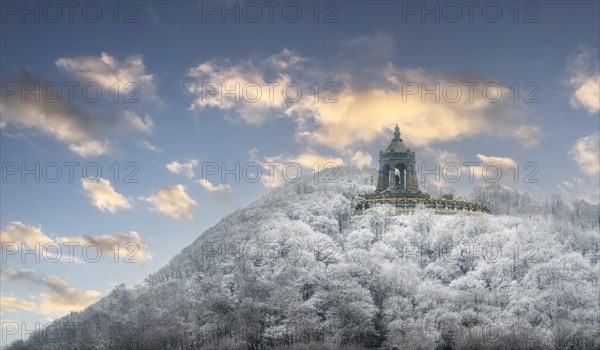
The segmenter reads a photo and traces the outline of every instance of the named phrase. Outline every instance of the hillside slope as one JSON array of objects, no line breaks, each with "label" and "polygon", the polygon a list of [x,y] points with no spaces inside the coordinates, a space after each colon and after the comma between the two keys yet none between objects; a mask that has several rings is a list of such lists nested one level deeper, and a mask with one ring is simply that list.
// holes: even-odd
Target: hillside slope
[{"label": "hillside slope", "polygon": [[371,178],[373,171],[343,168],[336,175],[341,181],[328,184],[326,173],[318,179],[310,177],[274,190],[247,207],[236,211],[205,232],[160,270],[148,276],[145,283],[132,289],[120,286],[96,304],[55,321],[47,330],[33,335],[25,342],[14,343],[9,349],[260,349],[277,348],[308,349],[319,348],[485,349],[527,348],[531,349],[600,348],[598,326],[598,235],[597,206],[588,206],[592,219],[541,213],[525,216],[464,215],[436,216],[422,208],[411,215],[394,216],[392,206],[375,207],[360,215],[352,215],[351,201],[357,194],[372,191]]}]

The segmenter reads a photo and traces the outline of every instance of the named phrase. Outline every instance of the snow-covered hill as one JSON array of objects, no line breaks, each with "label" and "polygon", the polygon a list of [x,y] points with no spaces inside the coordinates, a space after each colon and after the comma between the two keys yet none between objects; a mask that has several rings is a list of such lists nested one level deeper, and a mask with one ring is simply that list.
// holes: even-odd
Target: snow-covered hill
[{"label": "snow-covered hill", "polygon": [[370,180],[375,171],[342,168],[332,178],[323,173],[317,180],[312,176],[276,189],[247,207],[236,211],[202,234],[164,267],[146,278],[145,284],[129,289],[121,286],[83,312],[73,313],[54,322],[48,331],[33,335],[26,343],[14,343],[10,349],[322,349],[353,348],[448,349],[535,349],[600,349],[598,273],[598,207],[581,202],[568,205],[555,198],[542,204],[527,200],[521,195],[492,188],[478,190],[473,194],[505,210],[513,201],[519,206],[519,216],[473,215],[436,216],[423,208],[412,215],[394,216],[392,206],[375,207],[360,215],[353,215],[351,201],[356,195],[374,190]]}]

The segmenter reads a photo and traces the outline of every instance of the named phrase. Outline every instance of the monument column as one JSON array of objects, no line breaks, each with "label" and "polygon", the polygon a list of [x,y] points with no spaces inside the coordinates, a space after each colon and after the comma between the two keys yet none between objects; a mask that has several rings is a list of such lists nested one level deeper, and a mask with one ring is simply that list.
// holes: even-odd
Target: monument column
[{"label": "monument column", "polygon": [[407,174],[407,190],[414,192],[418,191],[418,185],[416,177],[416,173],[414,167],[412,163],[408,165]]},{"label": "monument column", "polygon": [[384,186],[385,186],[385,175],[382,169],[382,167],[380,167],[380,169],[378,172],[378,179],[376,191],[382,191],[386,189]]},{"label": "monument column", "polygon": [[400,190],[402,190],[406,189],[406,180],[405,182],[406,169],[404,165],[401,165],[399,170],[400,172],[399,176],[400,178],[400,182],[399,180],[400,186]]},{"label": "monument column", "polygon": [[394,167],[391,167],[389,173],[389,188],[391,191],[395,191],[396,189],[395,169]]}]

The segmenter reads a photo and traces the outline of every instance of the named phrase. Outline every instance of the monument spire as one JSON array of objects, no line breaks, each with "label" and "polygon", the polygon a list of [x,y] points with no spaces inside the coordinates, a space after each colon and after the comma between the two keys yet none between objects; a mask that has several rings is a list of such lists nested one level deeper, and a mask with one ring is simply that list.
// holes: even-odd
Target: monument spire
[{"label": "monument spire", "polygon": [[403,141],[400,138],[401,133],[400,132],[398,124],[397,123],[395,128],[394,135],[394,139],[392,140],[398,140]]}]

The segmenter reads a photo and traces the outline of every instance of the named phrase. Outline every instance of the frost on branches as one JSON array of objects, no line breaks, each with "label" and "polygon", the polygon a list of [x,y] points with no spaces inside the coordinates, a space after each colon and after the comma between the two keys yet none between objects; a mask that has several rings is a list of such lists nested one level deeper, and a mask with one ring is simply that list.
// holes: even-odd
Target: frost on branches
[{"label": "frost on branches", "polygon": [[540,203],[527,196],[496,185],[475,189],[471,199],[487,203],[493,214],[437,216],[422,208],[413,214],[395,216],[392,206],[378,206],[354,216],[351,203],[357,195],[372,191],[371,170],[340,169],[343,181],[332,183],[315,182],[312,177],[277,189],[250,205],[227,216],[171,260],[166,266],[146,278],[146,282],[130,290],[120,285],[98,303],[53,322],[53,335],[39,331],[26,341],[14,343],[9,349],[272,349],[359,349],[363,348],[414,349],[600,349],[598,273],[599,207],[585,202],[566,203],[556,196]]}]

